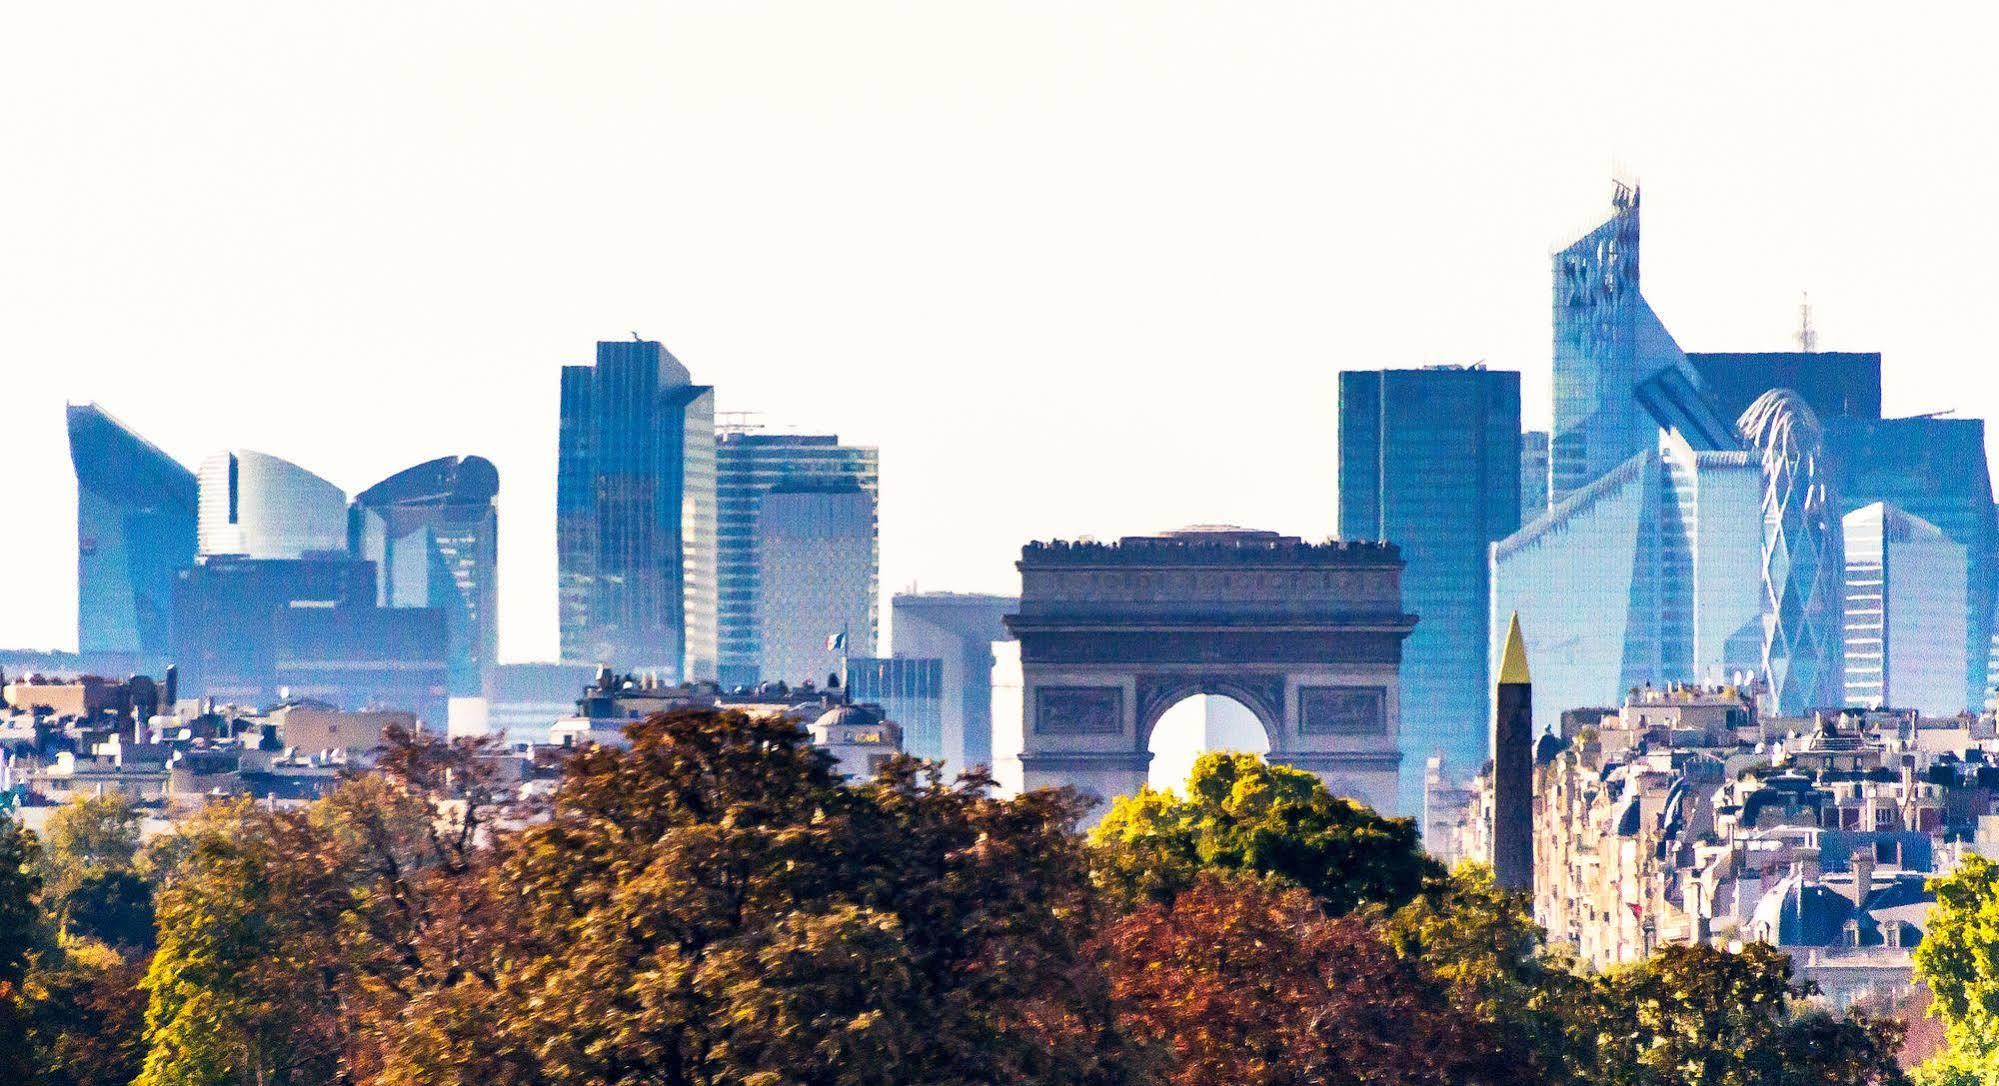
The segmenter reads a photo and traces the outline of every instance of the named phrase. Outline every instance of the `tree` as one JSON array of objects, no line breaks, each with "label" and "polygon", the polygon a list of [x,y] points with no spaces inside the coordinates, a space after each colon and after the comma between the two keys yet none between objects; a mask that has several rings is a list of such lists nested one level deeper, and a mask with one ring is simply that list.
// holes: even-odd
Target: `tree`
[{"label": "tree", "polygon": [[1396,956],[1361,917],[1328,918],[1311,895],[1267,876],[1211,871],[1202,873],[1169,904],[1148,903],[1114,922],[1105,936],[1117,1007],[1134,1035],[1165,1053],[1163,1080],[1173,1086],[1343,1086],[1347,1084],[1453,1084],[1464,1081],[1466,1069],[1477,1062],[1477,1035],[1445,1002],[1443,987],[1419,963]]},{"label": "tree", "polygon": [[42,857],[45,907],[62,933],[103,941],[111,945],[151,949],[154,919],[151,885],[135,871],[134,861],[140,850],[141,813],[123,794],[111,793],[103,796],[77,797],[50,814]]},{"label": "tree", "polygon": [[1443,871],[1422,853],[1413,820],[1382,817],[1367,806],[1333,795],[1314,774],[1244,754],[1208,753],[1197,759],[1183,796],[1149,789],[1118,800],[1091,834],[1100,885],[1126,908],[1147,901],[1163,903],[1191,885],[1200,871],[1209,868],[1272,874],[1307,889],[1332,915],[1342,915],[1369,901],[1392,907],[1407,902]]},{"label": "tree", "polygon": [[33,949],[41,942],[39,909],[36,902],[41,882],[39,874],[39,848],[34,836],[8,817],[0,814],[0,983],[18,990],[26,974]]},{"label": "tree", "polygon": [[38,848],[34,837],[8,817],[0,813],[0,1081],[28,1082],[35,1066],[27,1029],[31,1010],[23,985],[36,947],[41,941],[40,918],[36,900],[40,880],[36,873]]},{"label": "tree", "polygon": [[1705,945],[1671,945],[1605,979],[1597,1017],[1596,1039],[1601,1063],[1590,1081],[1617,1084],[1686,1084],[1690,1086],[1773,1086],[1899,1084],[1904,1080],[1894,1058],[1899,1039],[1899,1026],[1854,1015],[1836,1016],[1820,1010],[1802,1010],[1797,1003],[1812,990],[1792,982],[1789,955],[1766,944],[1753,942],[1737,953]]},{"label": "tree", "polygon": [[485,952],[413,989],[399,1030],[385,1038],[381,1083],[797,1083],[812,1086],[1013,1081],[1089,1086],[1119,1082],[1122,1053],[1102,976],[1084,954],[1090,891],[1082,849],[1066,828],[1079,811],[1072,799],[1047,793],[1000,801],[980,776],[948,782],[906,760],[861,787],[844,787],[794,722],[701,710],[654,717],[629,727],[629,749],[590,748],[571,757],[545,822],[498,838],[501,860],[480,882],[499,907],[484,911],[481,931],[464,940]]},{"label": "tree", "polygon": [[1434,893],[1422,894],[1384,920],[1383,937],[1403,960],[1424,963],[1449,990],[1453,1009],[1483,1037],[1483,1059],[1464,1069],[1467,1082],[1534,1084],[1584,1081],[1595,1052],[1593,987],[1546,948],[1544,931],[1532,921],[1528,897],[1498,888],[1487,867],[1474,864],[1459,868]]},{"label": "tree", "polygon": [[35,1086],[130,1086],[143,1067],[145,998],[140,986],[146,970],[144,958],[122,954],[98,944],[79,945],[35,973],[31,985],[38,990],[29,1030],[39,1073]]},{"label": "tree", "polygon": [[1948,876],[1930,883],[1936,897],[1924,938],[1914,954],[1915,971],[1933,993],[1929,1013],[1944,1021],[1946,1050],[1920,1068],[1920,1076],[1926,1083],[1951,1084],[1999,1080],[1999,864],[1972,853]]},{"label": "tree", "polygon": [[211,808],[184,830],[193,842],[180,873],[158,901],[159,943],[145,978],[147,1056],[136,1086],[302,1086],[333,1081],[341,1051],[337,996],[339,919],[346,905],[346,887],[322,835],[300,814],[268,811],[244,802]]}]

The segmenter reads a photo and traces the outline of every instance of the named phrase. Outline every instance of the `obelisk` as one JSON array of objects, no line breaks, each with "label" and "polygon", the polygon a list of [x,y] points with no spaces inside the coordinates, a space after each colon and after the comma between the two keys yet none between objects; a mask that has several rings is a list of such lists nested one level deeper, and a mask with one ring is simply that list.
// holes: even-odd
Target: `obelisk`
[{"label": "obelisk", "polygon": [[1490,747],[1493,761],[1492,867],[1498,887],[1532,894],[1533,884],[1533,719],[1531,681],[1517,612],[1512,615],[1497,678]]}]

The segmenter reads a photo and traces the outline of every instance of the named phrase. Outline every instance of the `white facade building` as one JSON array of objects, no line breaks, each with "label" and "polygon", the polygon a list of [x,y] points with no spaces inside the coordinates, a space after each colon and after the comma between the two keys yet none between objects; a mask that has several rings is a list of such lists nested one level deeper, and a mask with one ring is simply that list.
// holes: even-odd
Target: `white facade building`
[{"label": "white facade building", "polygon": [[1856,707],[1914,709],[1926,716],[1949,716],[1965,710],[1966,660],[1962,647],[1966,638],[1967,564],[1965,548],[1949,539],[1937,527],[1888,503],[1874,502],[1843,517],[1845,568],[1844,652],[1846,701]]},{"label": "white facade building", "polygon": [[347,552],[347,497],[337,486],[285,460],[249,450],[235,450],[215,453],[202,462],[198,475],[198,550],[201,555],[240,555],[255,559],[298,559],[310,553]]}]

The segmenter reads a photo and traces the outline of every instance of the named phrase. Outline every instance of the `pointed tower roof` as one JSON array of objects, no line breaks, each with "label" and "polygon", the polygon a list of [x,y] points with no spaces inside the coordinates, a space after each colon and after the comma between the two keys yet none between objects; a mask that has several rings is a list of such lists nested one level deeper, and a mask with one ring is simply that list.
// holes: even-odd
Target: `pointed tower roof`
[{"label": "pointed tower roof", "polygon": [[1514,612],[1511,617],[1497,682],[1501,684],[1530,684],[1531,682],[1518,613]]}]

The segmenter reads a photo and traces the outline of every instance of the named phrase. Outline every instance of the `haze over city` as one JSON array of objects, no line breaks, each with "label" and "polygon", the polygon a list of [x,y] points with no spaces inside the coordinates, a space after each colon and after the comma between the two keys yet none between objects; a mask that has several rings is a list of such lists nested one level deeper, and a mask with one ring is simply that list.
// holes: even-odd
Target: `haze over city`
[{"label": "haze over city", "polygon": [[1548,255],[1597,221],[1614,174],[1645,184],[1645,293],[1687,349],[1787,349],[1808,291],[1822,349],[1882,351],[1887,412],[1992,413],[1995,386],[1984,361],[1996,226],[1973,196],[1999,158],[1990,135],[1937,103],[1990,103],[1996,88],[1977,33],[1910,18],[1885,27],[1857,7],[1374,11],[1277,4],[1236,11],[1160,5],[1018,6],[982,13],[924,5],[756,6],[721,9],[387,7],[350,21],[242,3],[200,9],[47,5],[17,12],[0,47],[0,126],[9,147],[0,355],[8,361],[9,497],[53,530],[8,532],[0,553],[19,580],[0,621],[0,645],[74,647],[73,512],[61,404],[94,399],[190,466],[220,447],[260,448],[356,490],[428,456],[479,453],[500,467],[502,659],[553,658],[556,370],[631,332],[665,343],[732,410],[882,449],[881,586],[1013,592],[1019,544],[1031,538],[1113,536],[1200,521],[1333,535],[1337,370],[1472,361],[1522,371],[1526,425],[1545,428],[1549,388]]}]

